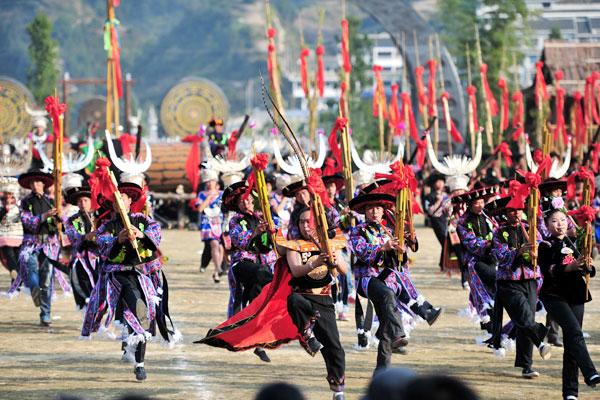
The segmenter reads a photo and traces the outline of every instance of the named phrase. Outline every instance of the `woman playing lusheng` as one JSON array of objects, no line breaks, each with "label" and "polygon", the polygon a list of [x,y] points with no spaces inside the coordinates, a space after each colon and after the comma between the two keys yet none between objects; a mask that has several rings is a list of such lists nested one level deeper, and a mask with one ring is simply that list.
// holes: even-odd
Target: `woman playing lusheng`
[{"label": "woman playing lusheng", "polygon": [[[567,400],[576,400],[578,393],[578,382],[579,368],[583,374],[586,384],[593,387],[600,382],[600,377],[591,359],[587,349],[582,330],[585,303],[591,300],[585,281],[586,266],[592,261],[582,256],[574,243],[566,236],[569,228],[567,216],[562,208],[550,208],[545,215],[545,222],[550,236],[539,245],[539,263],[544,279],[539,295],[549,315],[559,324],[563,331],[564,345],[562,380],[562,390],[563,398]],[[595,269],[592,265],[589,272],[591,277],[595,275]]]}]

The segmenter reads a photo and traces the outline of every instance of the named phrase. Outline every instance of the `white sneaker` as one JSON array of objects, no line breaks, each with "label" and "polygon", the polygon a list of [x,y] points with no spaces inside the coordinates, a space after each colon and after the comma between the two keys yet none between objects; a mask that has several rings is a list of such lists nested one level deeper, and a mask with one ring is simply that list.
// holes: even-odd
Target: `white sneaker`
[{"label": "white sneaker", "polygon": [[544,343],[542,343],[539,347],[539,351],[540,355],[543,360],[547,360],[551,358],[551,346]]}]

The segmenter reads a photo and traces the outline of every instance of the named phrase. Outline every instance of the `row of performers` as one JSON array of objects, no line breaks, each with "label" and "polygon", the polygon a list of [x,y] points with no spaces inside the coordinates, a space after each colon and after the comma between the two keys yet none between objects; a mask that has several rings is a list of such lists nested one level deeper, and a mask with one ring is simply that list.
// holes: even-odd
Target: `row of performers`
[{"label": "row of performers", "polygon": [[[22,230],[22,242],[13,258],[18,260],[18,273],[11,272],[13,279],[9,296],[25,290],[30,292],[34,305],[40,309],[40,325],[48,327],[52,324],[51,308],[55,283],[60,285],[64,292],[72,292],[77,306],[84,311],[84,317],[81,338],[90,338],[92,333],[101,332],[112,335],[108,329],[112,323],[119,326],[124,360],[135,362],[134,372],[137,380],[146,380],[144,361],[147,340],[157,335],[172,345],[181,339],[180,333],[176,330],[169,314],[168,301],[168,283],[164,272],[160,249],[161,229],[159,223],[140,211],[144,204],[143,175],[122,173],[118,189],[122,202],[117,202],[106,182],[94,175],[111,164],[107,159],[98,159],[97,170],[89,180],[91,188],[83,185],[83,176],[64,192],[66,202],[78,210],[68,216],[45,192],[55,183],[53,176],[41,170],[31,170],[19,176],[17,184],[31,192],[21,199],[17,213]],[[3,208],[8,214],[15,214],[16,202],[9,202]],[[70,245],[70,262],[66,266],[60,256],[69,250]],[[4,187],[6,201],[8,191],[18,192],[18,188]],[[124,214],[130,222],[125,229]]]},{"label": "row of performers", "polygon": [[[394,234],[396,195],[389,180],[378,180],[361,188],[347,205],[360,222],[352,228],[347,222],[348,213],[339,213],[334,205],[340,201],[323,193],[331,242],[336,251],[331,259],[322,252],[311,207],[311,193],[324,192],[327,186],[332,194],[341,190],[343,179],[336,175],[323,177],[324,184],[313,186],[307,180],[299,180],[284,188],[282,195],[295,198],[286,236],[269,231],[261,212],[256,212],[246,180],[229,185],[221,196],[221,211],[235,213],[228,225],[232,251],[229,278],[231,293],[228,320],[208,332],[207,336],[198,342],[235,351],[253,349],[262,360],[269,361],[264,350],[297,339],[310,355],[322,352],[327,369],[327,378],[335,398],[343,398],[344,376],[344,352],[340,344],[331,290],[339,284],[336,277],[343,276],[350,267],[354,275],[357,294],[373,304],[380,323],[375,336],[379,339],[376,370],[388,367],[393,352],[400,352],[408,344],[407,319],[420,317],[432,325],[442,312],[433,306],[416,290],[408,268],[408,251],[416,252],[419,244],[411,230],[406,230],[403,248]],[[539,222],[541,235],[534,246],[527,236],[527,225],[523,218],[527,194],[515,190],[509,195],[498,187],[480,187],[453,198],[455,209],[466,211],[456,216],[461,261],[467,266],[465,276],[471,288],[469,302],[481,318],[483,328],[494,334],[489,340],[490,347],[501,348],[502,332],[516,339],[516,367],[521,367],[524,379],[540,376],[532,367],[533,346],[537,346],[542,360],[550,357],[551,347],[543,342],[549,329],[535,321],[535,310],[543,304],[549,314],[563,329],[565,340],[563,383],[563,397],[577,396],[579,368],[589,386],[595,386],[600,379],[587,350],[582,332],[583,304],[591,299],[584,276],[596,274],[594,268],[587,269],[591,261],[580,255],[576,243],[568,237],[574,227],[562,202],[546,196]],[[359,336],[364,332],[364,318],[357,298],[357,325]],[[567,183],[548,181],[542,190],[554,192]],[[351,249],[354,263],[349,267],[341,249]],[[502,313],[505,308],[512,320],[502,328]],[[510,186],[514,189],[521,183],[513,181]]]}]

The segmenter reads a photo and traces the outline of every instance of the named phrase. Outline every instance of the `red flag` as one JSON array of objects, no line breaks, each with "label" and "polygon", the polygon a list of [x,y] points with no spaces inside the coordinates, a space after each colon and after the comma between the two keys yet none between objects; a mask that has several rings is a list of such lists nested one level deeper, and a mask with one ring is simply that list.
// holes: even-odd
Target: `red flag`
[{"label": "red flag", "polygon": [[498,105],[495,99],[491,90],[488,82],[487,75],[488,68],[487,64],[482,64],[480,67],[480,75],[485,96],[485,101],[489,104],[490,110],[492,116],[496,116],[498,113]]},{"label": "red flag", "polygon": [[113,197],[118,188],[115,187],[109,175],[109,167],[111,166],[111,162],[106,157],[101,157],[96,160],[95,167],[95,171],[90,176],[88,181],[91,189],[91,197],[92,209],[97,210],[99,207],[98,200],[102,198],[113,202]]},{"label": "red flag", "polygon": [[346,126],[347,122],[347,118],[338,117],[336,120],[328,138],[328,143],[330,147],[332,155],[335,160],[337,164],[337,171],[335,172],[340,172],[342,169],[342,157],[341,148],[337,139],[337,133],[341,131]]},{"label": "red flag", "polygon": [[45,108],[49,115],[52,120],[53,132],[54,139],[60,136],[60,130],[59,119],[62,114],[63,115],[67,108],[66,104],[60,102],[58,96],[47,96],[44,101],[46,105]]},{"label": "red flag", "polygon": [[581,92],[577,91],[573,94],[575,106],[575,130],[574,134],[577,148],[578,147],[585,144],[586,140],[586,127],[584,115],[581,102],[582,98]]},{"label": "red flag", "polygon": [[320,97],[323,97],[325,84],[324,71],[325,71],[323,58],[324,52],[324,46],[320,45],[316,47],[317,62],[317,66],[316,81],[319,94]]},{"label": "red flag", "polygon": [[182,137],[182,142],[191,143],[191,147],[186,161],[186,172],[188,180],[192,187],[192,191],[196,191],[198,187],[200,176],[200,167],[199,169],[200,159],[199,145],[204,139],[204,137],[196,134],[194,135],[189,135],[183,138]]},{"label": "red flag", "polygon": [[402,119],[400,115],[398,100],[398,88],[399,90],[398,84],[392,84],[391,89],[392,93],[389,108],[389,125],[392,131],[395,136],[400,136],[401,134],[400,130],[398,126]]},{"label": "red flag", "polygon": [[418,66],[415,70],[415,78],[417,90],[418,99],[420,110],[423,107],[427,106],[428,101],[427,96],[425,90],[423,79],[424,68],[422,66]]}]

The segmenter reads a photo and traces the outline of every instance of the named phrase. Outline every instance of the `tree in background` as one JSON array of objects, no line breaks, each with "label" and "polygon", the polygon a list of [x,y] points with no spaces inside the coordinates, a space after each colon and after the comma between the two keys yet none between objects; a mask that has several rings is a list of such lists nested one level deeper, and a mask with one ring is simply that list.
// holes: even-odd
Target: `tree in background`
[{"label": "tree in background", "polygon": [[551,29],[549,36],[549,39],[552,40],[561,40],[563,39],[561,30],[559,26],[553,26]]},{"label": "tree in background", "polygon": [[41,104],[47,96],[53,94],[57,84],[58,73],[56,68],[57,60],[57,43],[52,38],[52,24],[46,14],[41,11],[27,27],[27,31],[31,40],[28,50],[31,61],[31,65],[28,72],[27,81],[27,85],[33,94],[36,101]]},{"label": "tree in background", "polygon": [[[528,11],[524,0],[438,0],[439,15],[438,20],[444,43],[456,61],[462,80],[466,83],[467,61],[467,43],[469,46],[473,76],[473,80],[477,82],[478,68],[475,40],[475,28],[479,30],[483,61],[488,64],[488,78],[490,82],[497,82],[498,76],[503,75],[510,80],[513,76],[508,71],[512,64],[512,56],[516,55],[517,63],[523,58],[522,47],[528,43],[530,32],[526,23]],[[496,85],[492,84],[492,89],[497,90]]]}]

